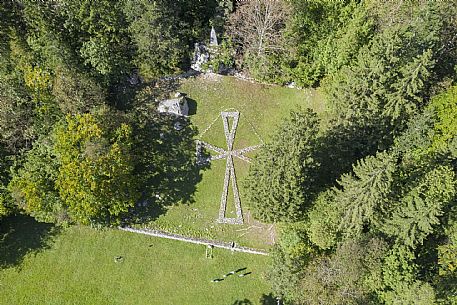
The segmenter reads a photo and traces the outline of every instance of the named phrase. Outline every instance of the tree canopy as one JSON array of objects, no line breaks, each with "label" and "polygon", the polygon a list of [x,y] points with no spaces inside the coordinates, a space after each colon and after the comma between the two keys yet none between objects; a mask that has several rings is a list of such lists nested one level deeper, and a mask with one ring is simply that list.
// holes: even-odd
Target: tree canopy
[{"label": "tree canopy", "polygon": [[316,114],[308,109],[303,112],[292,112],[289,119],[283,121],[272,138],[271,142],[265,145],[256,158],[250,169],[249,175],[246,179],[247,197],[253,208],[255,214],[259,219],[270,222],[287,221],[293,221],[299,219],[310,197],[314,182],[316,165],[313,150],[319,129],[319,121]]},{"label": "tree canopy", "polygon": [[[309,179],[308,171],[298,172],[294,181],[312,181],[315,195],[294,200],[280,196],[281,207],[300,207],[301,214],[284,220],[271,198],[283,193],[272,184],[276,171],[284,172],[287,164],[272,162],[281,158],[272,153],[268,146],[250,168],[249,192],[271,188],[271,195],[263,197],[264,190],[250,197],[255,211],[262,207],[262,218],[275,210],[277,214],[266,219],[272,221],[285,220],[298,234],[296,244],[307,245],[303,253],[295,257],[291,248],[283,246],[281,242],[290,240],[290,233],[282,234],[273,257],[271,282],[276,294],[291,304],[454,304],[456,279],[455,266],[456,168],[456,113],[455,70],[455,8],[448,2],[417,1],[402,3],[344,1],[336,3],[309,1],[305,3],[292,2],[292,17],[285,32],[300,28],[302,37],[297,44],[304,56],[291,69],[300,75],[302,84],[321,84],[334,116],[324,132],[320,132],[307,149],[313,157],[308,167],[318,174],[318,180]],[[285,177],[280,185],[295,189],[295,194],[310,193],[308,185],[292,184]],[[255,178],[262,162],[268,165],[268,178]],[[377,256],[371,255],[366,241],[377,241]],[[277,154],[290,159],[292,149]],[[296,9],[301,6],[309,8],[305,13]],[[355,25],[360,31],[348,32]],[[322,173],[328,173],[327,179],[322,178]],[[346,259],[342,256],[347,250],[349,254]]]},{"label": "tree canopy", "polygon": [[[0,3],[0,205],[0,217],[12,213],[26,213],[41,221],[114,226],[127,222],[140,222],[168,205],[191,201],[200,175],[195,163],[194,137],[197,131],[186,117],[174,118],[157,113],[157,100],[169,94],[175,86],[162,86],[170,76],[190,69],[196,42],[207,42],[210,27],[214,26],[222,40],[218,54],[208,64],[215,68],[222,63],[263,82],[302,87],[320,86],[326,108],[323,120],[311,110],[298,107],[282,122],[254,158],[245,181],[246,198],[257,220],[276,223],[280,232],[279,240],[272,251],[272,262],[269,277],[276,295],[291,304],[457,304],[457,256],[457,6],[455,1],[389,1],[257,0],[249,1],[205,0],[109,1],[71,0],[49,1],[17,0]],[[174,127],[175,122],[184,127],[178,131]]]}]

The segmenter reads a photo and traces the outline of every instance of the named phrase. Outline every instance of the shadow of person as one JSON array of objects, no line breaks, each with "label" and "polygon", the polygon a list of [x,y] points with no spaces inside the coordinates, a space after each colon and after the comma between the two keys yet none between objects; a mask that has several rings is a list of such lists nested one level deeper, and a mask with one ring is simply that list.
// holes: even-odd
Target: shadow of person
[{"label": "shadow of person", "polygon": [[60,228],[52,224],[37,222],[33,217],[22,215],[13,215],[2,219],[0,223],[0,268],[5,268],[19,266],[28,253],[40,251],[49,248],[52,238],[60,232]]},{"label": "shadow of person", "polygon": [[253,303],[249,300],[247,299],[243,299],[245,300],[237,300],[231,305],[252,305]]},{"label": "shadow of person", "polygon": [[210,282],[215,283],[220,282],[224,280],[223,278],[217,278],[215,279],[214,279]]}]

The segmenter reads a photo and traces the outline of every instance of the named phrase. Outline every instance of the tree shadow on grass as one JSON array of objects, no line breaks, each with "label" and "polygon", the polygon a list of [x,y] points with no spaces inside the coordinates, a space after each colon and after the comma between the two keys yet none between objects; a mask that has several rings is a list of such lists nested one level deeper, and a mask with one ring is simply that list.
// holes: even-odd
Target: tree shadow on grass
[{"label": "tree shadow on grass", "polygon": [[152,101],[169,98],[171,94],[177,91],[180,86],[180,79],[171,77],[144,82],[135,85],[131,85],[126,78],[118,81],[112,84],[109,89],[108,100],[109,104],[119,110],[128,111],[133,109],[138,106],[138,102],[143,103],[146,101]]},{"label": "tree shadow on grass", "polygon": [[152,97],[160,93],[153,91],[156,93],[139,92],[136,102],[137,104],[131,113],[134,138],[133,152],[137,161],[135,170],[140,182],[139,191],[142,195],[142,199],[130,210],[128,215],[124,220],[124,224],[135,223],[141,223],[152,221],[165,212],[169,206],[177,204],[190,204],[194,202],[194,194],[196,190],[196,185],[202,180],[202,171],[209,169],[210,164],[197,164],[195,137],[198,133],[197,129],[192,125],[188,117],[165,113],[158,113],[157,108],[157,99]]},{"label": "tree shadow on grass", "polygon": [[0,268],[19,266],[28,253],[38,252],[48,248],[54,236],[56,236],[60,231],[59,227],[52,224],[37,222],[33,217],[22,215],[16,215],[12,216],[6,217],[0,221]]},{"label": "tree shadow on grass", "polygon": [[[142,144],[137,146],[136,153],[140,160],[136,169],[141,181],[142,199],[132,211],[136,216],[135,222],[139,223],[153,220],[165,212],[168,206],[179,204],[190,204],[194,202],[194,194],[196,190],[196,185],[202,180],[202,171],[209,168],[209,164],[197,165],[196,158],[196,144],[194,140],[196,130],[185,117],[174,117],[166,115],[162,115],[150,126],[143,129]],[[178,130],[174,128],[177,121],[183,128]]]},{"label": "tree shadow on grass", "polygon": [[[272,293],[268,294],[262,294],[262,295],[259,301],[259,304],[264,305],[275,305],[277,304],[277,300],[273,295]],[[251,300],[245,299],[243,300],[237,300],[231,305],[250,305],[255,304],[250,301]]]},{"label": "tree shadow on grass", "polygon": [[265,305],[275,305],[277,304],[277,300],[273,295],[272,293],[268,294],[263,294],[260,299],[260,304]]},{"label": "tree shadow on grass", "polygon": [[351,125],[335,124],[322,135],[318,138],[315,150],[314,157],[317,163],[320,164],[313,174],[314,180],[313,188],[310,193],[313,194],[310,201],[314,201],[315,197],[320,192],[329,187],[337,185],[337,180],[345,173],[350,173],[354,164],[367,156],[372,155],[379,151],[387,149],[393,142],[392,136],[384,134],[380,126],[385,126],[378,122],[363,125],[355,124]]}]

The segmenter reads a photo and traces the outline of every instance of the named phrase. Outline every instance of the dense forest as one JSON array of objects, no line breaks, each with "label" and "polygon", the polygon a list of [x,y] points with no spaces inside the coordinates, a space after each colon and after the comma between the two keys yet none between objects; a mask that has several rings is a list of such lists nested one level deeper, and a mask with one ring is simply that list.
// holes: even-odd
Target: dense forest
[{"label": "dense forest", "polygon": [[[310,110],[294,112],[281,126],[251,167],[247,188],[250,202],[260,220],[282,224],[282,236],[274,251],[274,263],[269,275],[276,293],[291,304],[457,304],[457,206],[456,202],[457,136],[457,65],[457,3],[453,1],[381,1],[353,1],[337,2],[315,1],[293,1],[287,5],[288,13],[282,22],[281,49],[264,53],[263,59],[282,70],[271,74],[258,70],[256,65],[246,60],[247,65],[252,73],[270,81],[293,81],[304,86],[321,86],[325,92],[327,102],[334,115],[324,132],[317,115]],[[287,46],[287,40],[295,42],[294,47]]]},{"label": "dense forest", "polygon": [[[184,72],[190,68],[195,43],[207,40],[212,26],[221,36],[220,52],[210,60],[213,67],[224,66],[241,71],[260,82],[307,87],[320,87],[324,93],[330,119],[323,121],[312,110],[299,108],[287,117],[253,161],[244,186],[249,204],[257,219],[278,225],[280,238],[272,252],[272,265],[268,276],[276,295],[288,304],[457,304],[457,0],[433,1],[388,1],[262,0],[242,1],[218,0],[124,0],[116,1],[64,0],[46,1],[2,1],[0,6],[0,215],[26,213],[41,221],[63,224],[81,223],[96,226],[115,226],[127,220],[138,221],[149,211],[139,211],[135,203],[141,200],[153,200],[151,207],[172,204],[183,196],[177,185],[195,178],[194,129],[189,123],[178,135],[172,124],[155,110],[156,98],[168,95],[159,78]],[[142,83],[133,85],[129,80],[138,73]]]}]

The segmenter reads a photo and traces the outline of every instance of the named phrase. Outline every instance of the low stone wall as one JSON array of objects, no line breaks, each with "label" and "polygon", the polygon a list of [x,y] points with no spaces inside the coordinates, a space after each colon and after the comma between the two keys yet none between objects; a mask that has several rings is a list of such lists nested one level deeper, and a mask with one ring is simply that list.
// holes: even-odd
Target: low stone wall
[{"label": "low stone wall", "polygon": [[196,238],[188,237],[176,234],[169,233],[164,231],[148,229],[136,229],[129,227],[119,227],[120,230],[141,234],[157,237],[176,240],[182,241],[190,243],[199,244],[221,248],[239,252],[261,255],[268,255],[268,252],[263,250],[246,247],[240,246],[235,244],[232,247],[232,243]]}]

